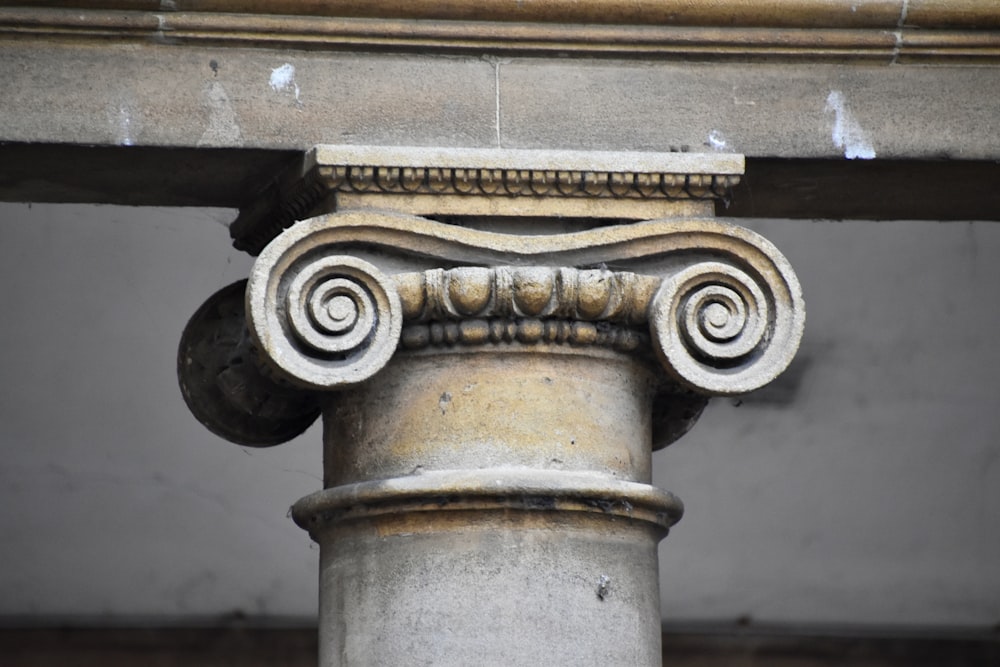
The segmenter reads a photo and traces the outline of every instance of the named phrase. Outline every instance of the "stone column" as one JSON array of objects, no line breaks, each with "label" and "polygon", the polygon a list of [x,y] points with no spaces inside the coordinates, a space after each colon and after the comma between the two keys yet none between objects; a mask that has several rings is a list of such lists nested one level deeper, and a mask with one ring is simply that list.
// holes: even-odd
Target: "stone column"
[{"label": "stone column", "polygon": [[743,161],[736,155],[557,153],[320,147],[271,194],[272,206],[254,210],[235,225],[238,245],[260,253],[249,280],[217,294],[191,321],[182,341],[179,364],[182,389],[194,413],[219,435],[246,444],[275,444],[303,430],[321,410],[324,422],[324,489],[297,502],[292,516],[321,546],[320,599],[320,665],[655,665],[661,663],[657,544],[683,513],[679,499],[651,485],[651,454],[691,428],[711,395],[744,393],[765,384],[786,368],[797,346],[805,318],[799,287],[791,268],[773,246],[752,232],[710,219],[712,200],[735,182]]}]

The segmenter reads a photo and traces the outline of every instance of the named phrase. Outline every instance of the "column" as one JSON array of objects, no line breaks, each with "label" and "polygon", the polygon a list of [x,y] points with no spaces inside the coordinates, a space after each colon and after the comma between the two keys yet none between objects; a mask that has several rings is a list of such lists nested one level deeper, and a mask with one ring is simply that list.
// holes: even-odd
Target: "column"
[{"label": "column", "polygon": [[292,438],[322,413],[324,428],[324,488],[295,504],[292,517],[320,544],[320,665],[660,665],[657,545],[683,513],[679,499],[651,485],[651,452],[679,438],[694,424],[710,396],[744,393],[766,384],[788,366],[801,335],[805,317],[799,285],[788,263],[770,243],[748,230],[711,219],[714,198],[726,195],[742,170],[741,156],[422,149],[320,146],[280,180],[264,206],[248,211],[233,227],[237,246],[259,254],[249,279],[217,293],[192,319],[181,341],[178,375],[193,413],[214,432],[242,444],[271,445]]}]

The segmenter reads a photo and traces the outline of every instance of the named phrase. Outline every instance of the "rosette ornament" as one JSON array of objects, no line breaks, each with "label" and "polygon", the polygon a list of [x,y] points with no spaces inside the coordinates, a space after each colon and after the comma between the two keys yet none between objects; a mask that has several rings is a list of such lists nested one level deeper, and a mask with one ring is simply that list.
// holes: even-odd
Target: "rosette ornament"
[{"label": "rosette ornament", "polygon": [[296,252],[280,239],[263,250],[247,287],[247,317],[251,335],[270,363],[292,382],[311,389],[336,389],[356,384],[369,378],[384,367],[396,350],[402,326],[402,309],[393,281],[372,264],[352,256]]},{"label": "rosette ornament", "polygon": [[700,261],[665,278],[650,305],[649,320],[655,351],[669,374],[681,385],[697,392],[720,395],[730,395],[746,393],[766,385],[786,368],[793,357],[803,330],[804,316],[798,283],[783,257],[777,256],[779,260],[767,273],[747,270],[723,261]]}]

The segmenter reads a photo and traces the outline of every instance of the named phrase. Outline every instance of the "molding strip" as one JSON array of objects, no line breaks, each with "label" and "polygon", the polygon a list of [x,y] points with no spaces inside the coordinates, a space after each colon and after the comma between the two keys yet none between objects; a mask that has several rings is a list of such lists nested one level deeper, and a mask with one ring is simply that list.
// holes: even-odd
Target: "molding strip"
[{"label": "molding strip", "polygon": [[[800,0],[785,3],[726,0],[696,4],[674,1],[523,3],[523,10],[511,11],[507,3],[456,2],[439,9],[441,3],[376,1],[368,3],[319,2],[276,2],[238,3],[220,0],[199,4],[200,11],[162,11],[158,2],[100,2],[111,9],[0,7],[0,38],[32,37],[45,39],[126,40],[173,45],[195,44],[290,49],[481,53],[698,59],[703,60],[736,59],[908,62],[991,61],[1000,60],[1000,8],[991,2],[929,0],[901,14],[899,0],[863,4],[853,13],[847,0]],[[172,2],[180,10],[196,3]]]},{"label": "molding strip", "polygon": [[[927,28],[962,27],[1000,27],[1000,9],[993,3],[980,0],[772,0],[563,0],[521,0],[515,4],[505,0],[453,0],[444,4],[438,0],[368,0],[362,4],[354,0],[118,0],[93,0],[85,4],[90,8],[116,11],[129,10],[169,13],[181,12],[403,19],[446,21],[459,20],[478,21],[601,24],[800,27],[896,28],[904,17],[907,26]],[[64,7],[79,11],[80,3],[69,0],[48,0],[40,4],[50,7]]]}]

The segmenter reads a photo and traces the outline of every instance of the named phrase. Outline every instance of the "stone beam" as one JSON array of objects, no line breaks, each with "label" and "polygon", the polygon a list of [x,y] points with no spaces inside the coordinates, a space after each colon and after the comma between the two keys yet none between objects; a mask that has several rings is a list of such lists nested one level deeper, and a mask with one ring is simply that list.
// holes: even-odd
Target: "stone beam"
[{"label": "stone beam", "polygon": [[320,146],[310,152],[259,210],[236,226],[237,243],[259,254],[249,278],[211,297],[185,329],[177,361],[182,390],[192,412],[213,431],[243,445],[267,446],[292,438],[322,414],[324,429],[324,489],[296,502],[292,516],[320,545],[320,664],[659,665],[661,657],[656,545],[683,513],[679,499],[651,485],[651,453],[683,436],[696,422],[710,396],[742,394],[767,384],[788,366],[802,336],[805,314],[798,280],[778,249],[753,232],[711,219],[712,199],[726,196],[744,168],[742,155]]},{"label": "stone beam", "polygon": [[653,59],[640,63],[616,58],[492,57],[447,54],[351,53],[319,48],[302,52],[146,39],[135,41],[24,40],[0,33],[0,143],[25,143],[188,148],[250,148],[304,152],[316,142],[525,149],[688,151],[740,152],[749,158],[820,159],[866,158],[920,160],[997,160],[1000,156],[1000,131],[993,92],[1000,88],[1000,68],[951,63],[931,67],[900,65],[864,66],[839,62],[689,63]]},{"label": "stone beam", "polygon": [[[847,0],[603,2],[451,3],[235,1],[201,3],[110,0],[85,4],[53,1],[0,7],[0,198],[10,201],[62,201],[246,207],[271,185],[270,177],[316,142],[552,150],[738,152],[748,156],[747,180],[758,196],[740,198],[725,215],[854,218],[998,219],[994,182],[1000,147],[993,91],[1000,88],[1000,11],[991,3],[936,0],[855,3]],[[877,167],[856,164],[874,156]]]}]

